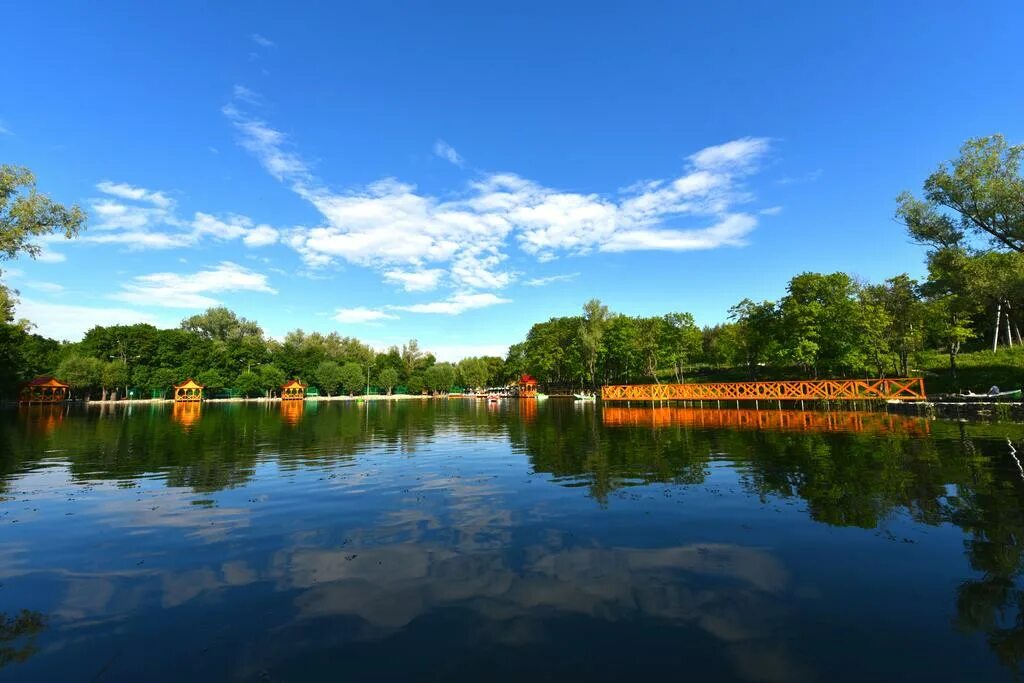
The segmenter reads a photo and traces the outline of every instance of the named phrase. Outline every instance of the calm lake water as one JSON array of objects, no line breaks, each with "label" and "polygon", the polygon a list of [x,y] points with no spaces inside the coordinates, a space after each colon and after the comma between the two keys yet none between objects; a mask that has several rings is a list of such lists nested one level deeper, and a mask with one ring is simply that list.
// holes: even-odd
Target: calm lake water
[{"label": "calm lake water", "polygon": [[907,680],[1014,680],[1024,663],[1024,477],[1008,439],[1024,454],[1024,426],[965,425],[868,414],[605,407],[563,401],[486,403],[414,401],[375,404],[136,406],[130,409],[24,409],[0,413],[0,681],[614,680],[653,675],[673,680],[824,681]]}]

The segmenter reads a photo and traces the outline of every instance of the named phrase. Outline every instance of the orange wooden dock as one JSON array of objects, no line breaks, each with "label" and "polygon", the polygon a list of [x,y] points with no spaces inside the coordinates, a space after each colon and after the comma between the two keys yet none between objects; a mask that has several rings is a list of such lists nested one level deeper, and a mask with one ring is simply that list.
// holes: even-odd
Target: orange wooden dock
[{"label": "orange wooden dock", "polygon": [[767,381],[716,383],[621,385],[607,385],[602,387],[601,397],[603,401],[754,401],[758,400],[819,401],[922,401],[926,399],[923,378],[887,378],[877,379]]}]

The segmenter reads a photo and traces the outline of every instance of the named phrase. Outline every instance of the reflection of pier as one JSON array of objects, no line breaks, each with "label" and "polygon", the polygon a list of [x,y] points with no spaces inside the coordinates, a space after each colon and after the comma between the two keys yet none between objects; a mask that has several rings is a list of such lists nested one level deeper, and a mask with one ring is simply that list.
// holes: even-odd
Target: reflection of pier
[{"label": "reflection of pier", "polygon": [[675,407],[605,407],[602,412],[602,423],[607,426],[634,426],[653,427],[688,426],[715,428],[814,432],[887,432],[930,433],[930,424],[925,420],[882,413],[796,411],[792,410],[710,409]]},{"label": "reflection of pier", "polygon": [[738,401],[774,400],[803,401],[885,401],[889,400],[920,401],[926,399],[922,378],[891,378],[884,379],[816,380],[709,383],[675,384],[613,385],[602,387],[602,401],[717,401],[721,400]]}]

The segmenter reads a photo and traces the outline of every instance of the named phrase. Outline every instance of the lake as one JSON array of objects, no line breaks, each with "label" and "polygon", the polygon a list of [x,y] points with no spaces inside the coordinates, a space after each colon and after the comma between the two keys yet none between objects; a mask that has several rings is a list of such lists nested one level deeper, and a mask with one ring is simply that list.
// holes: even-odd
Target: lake
[{"label": "lake", "polygon": [[811,681],[920,680],[1010,681],[1024,672],[1024,469],[1024,426],[939,422],[876,414],[606,407],[560,400],[494,403],[453,401],[271,403],[20,409],[0,412],[0,681],[22,681],[589,680],[658,676],[671,680]]}]

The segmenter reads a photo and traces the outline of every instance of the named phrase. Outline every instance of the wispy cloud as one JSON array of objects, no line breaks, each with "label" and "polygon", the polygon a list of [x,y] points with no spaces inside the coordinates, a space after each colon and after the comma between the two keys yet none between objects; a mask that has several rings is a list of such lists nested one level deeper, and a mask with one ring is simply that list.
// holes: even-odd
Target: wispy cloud
[{"label": "wispy cloud", "polygon": [[24,283],[25,287],[50,294],[58,294],[64,292],[65,288],[62,285],[55,283],[43,281],[29,281]]},{"label": "wispy cloud", "polygon": [[233,88],[233,94],[234,98],[251,105],[257,106],[261,106],[264,104],[264,100],[262,96],[256,92],[242,85],[235,85]]},{"label": "wispy cloud", "polygon": [[775,181],[778,185],[788,185],[815,182],[823,175],[823,169],[819,168],[804,174],[793,176],[785,176]]},{"label": "wispy cloud", "polygon": [[773,216],[778,215],[782,212],[783,208],[782,206],[772,206],[760,210],[758,214],[769,216]]},{"label": "wispy cloud", "polygon": [[108,306],[96,307],[49,303],[26,298],[21,300],[16,309],[18,317],[23,317],[32,321],[41,335],[60,340],[79,341],[86,331],[97,325],[111,325],[143,323],[165,326],[171,325],[171,321],[162,320],[151,314],[134,309],[118,308]]},{"label": "wispy cloud", "polygon": [[453,147],[443,140],[439,139],[435,142],[433,150],[435,155],[461,168],[464,164],[464,159]]},{"label": "wispy cloud", "polygon": [[385,311],[363,307],[356,307],[354,308],[342,308],[336,309],[333,319],[341,323],[350,324],[378,324],[385,320],[391,320],[398,319],[398,316]]},{"label": "wispy cloud", "polygon": [[276,43],[269,39],[258,33],[254,33],[250,35],[251,40],[261,47],[267,48],[271,48],[276,47]]},{"label": "wispy cloud", "polygon": [[224,261],[212,268],[193,273],[177,273],[165,272],[139,276],[122,286],[122,291],[111,295],[111,298],[135,304],[176,308],[205,308],[221,303],[209,294],[245,291],[277,294],[270,286],[265,275],[228,261]]},{"label": "wispy cloud", "polygon": [[165,193],[158,191],[152,191],[145,188],[137,187],[124,183],[116,183],[108,181],[103,181],[97,184],[97,189],[106,194],[124,199],[148,203],[163,209],[167,209],[172,205],[172,201]]},{"label": "wispy cloud", "polygon": [[404,306],[390,306],[391,309],[419,313],[457,315],[470,310],[488,307],[499,304],[511,303],[510,299],[502,298],[490,292],[486,293],[459,293],[445,300]]},{"label": "wispy cloud", "polygon": [[178,215],[175,204],[166,192],[152,190],[123,183],[104,181],[96,185],[98,191],[109,196],[95,199],[91,203],[94,230],[81,237],[81,241],[104,244],[120,244],[130,250],[165,249],[189,247],[197,244],[205,238],[224,240],[242,239],[246,246],[257,247],[275,243],[279,237],[278,231],[269,225],[257,224],[249,217],[237,214],[215,215],[199,211],[189,220]]},{"label": "wispy cloud", "polygon": [[539,287],[560,282],[565,282],[575,280],[581,273],[576,272],[574,273],[570,273],[532,278],[523,282],[524,285],[532,287]]},{"label": "wispy cloud", "polygon": [[0,119],[0,135],[13,135],[12,131],[7,127],[5,126],[4,122]]},{"label": "wispy cloud", "polygon": [[[253,154],[269,173],[315,207],[325,218],[324,226],[293,229],[286,242],[312,267],[323,267],[340,260],[377,269],[385,280],[411,291],[424,291],[444,284],[459,292],[501,289],[515,280],[517,274],[505,267],[511,242],[543,263],[564,255],[581,255],[598,251],[617,252],[642,249],[681,251],[743,245],[757,223],[756,215],[737,209],[754,198],[745,188],[745,179],[757,171],[761,160],[771,149],[767,138],[746,137],[700,150],[687,158],[687,165],[678,177],[635,183],[615,196],[557,190],[510,173],[488,173],[469,183],[459,196],[443,199],[420,192],[415,186],[390,177],[339,193],[315,177],[286,134],[242,110],[235,101],[222,109],[238,134],[238,144]],[[439,139],[434,152],[454,163],[461,160],[456,151]],[[438,302],[432,306],[443,312],[457,307],[450,302]],[[677,226],[684,219],[689,225]]]}]

